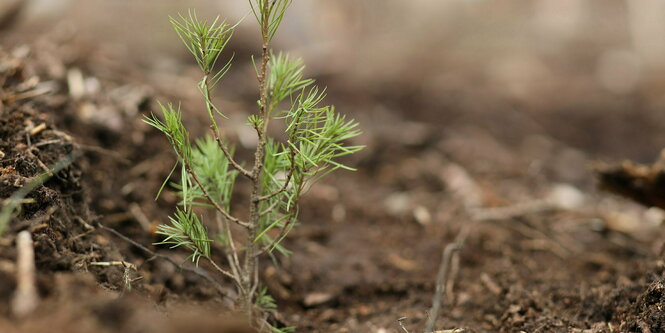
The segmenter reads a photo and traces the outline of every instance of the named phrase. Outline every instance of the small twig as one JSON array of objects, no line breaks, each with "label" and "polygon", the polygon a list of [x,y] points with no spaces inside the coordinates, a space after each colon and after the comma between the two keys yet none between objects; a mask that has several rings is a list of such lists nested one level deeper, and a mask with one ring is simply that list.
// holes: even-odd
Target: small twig
[{"label": "small twig", "polygon": [[39,298],[36,285],[34,254],[33,242],[30,232],[23,231],[18,234],[16,241],[17,251],[17,288],[12,301],[12,312],[17,317],[23,317],[31,313],[37,306],[39,302]]},{"label": "small twig", "polygon": [[45,86],[41,87],[37,87],[33,89],[17,94],[13,96],[16,101],[24,99],[31,98],[50,93],[52,91],[51,87]]},{"label": "small twig", "polygon": [[78,216],[75,216],[74,219],[82,225],[86,230],[90,231],[95,229],[94,227],[89,224],[82,218]]},{"label": "small twig", "polygon": [[542,199],[539,199],[515,204],[509,206],[488,208],[477,208],[468,210],[473,220],[480,221],[504,220],[508,219],[541,212],[553,210],[558,207],[549,200]]},{"label": "small twig", "polygon": [[267,200],[272,198],[282,193],[287,189],[289,185],[295,169],[295,167],[291,166],[291,167],[283,185],[277,190],[273,192],[263,196],[259,196],[256,200],[261,201]]},{"label": "small twig", "polygon": [[483,272],[480,276],[480,280],[485,287],[493,294],[497,296],[501,294],[502,293],[502,289],[487,273]]},{"label": "small twig", "polygon": [[35,148],[43,146],[48,145],[59,143],[63,143],[64,142],[60,139],[55,139],[53,140],[48,140],[39,142],[33,145]]},{"label": "small twig", "polygon": [[268,207],[258,215],[261,217],[262,217],[268,214],[274,210],[275,208],[280,202],[281,201],[277,200]]},{"label": "small twig", "polygon": [[123,279],[125,286],[125,290],[129,290],[132,288],[131,284],[136,281],[143,279],[143,277],[141,276],[131,279],[130,273],[132,270],[136,272],[138,271],[136,266],[134,264],[123,261],[112,261],[108,262],[91,262],[90,265],[97,266],[123,266]]},{"label": "small twig", "polygon": [[137,269],[136,268],[134,264],[123,261],[107,261],[105,262],[91,262],[88,264],[95,266],[119,266],[128,267],[133,269]]},{"label": "small twig", "polygon": [[230,229],[230,225],[226,219],[225,219],[218,213],[216,216],[217,219],[219,232],[225,231],[226,233],[230,248],[231,248],[231,253],[226,253],[228,263],[231,268],[233,274],[238,281],[242,280],[241,279],[240,270],[240,265],[238,256],[238,252],[235,245],[232,233]]},{"label": "small twig", "polygon": [[135,241],[112,228],[106,226],[98,222],[98,227],[104,230],[129,243],[134,246],[152,256],[152,257],[162,259],[170,263],[176,267],[180,270],[192,273],[210,282],[221,295],[226,297],[230,297],[229,291],[223,287],[215,280],[206,273],[196,269],[192,269],[184,266],[179,263],[175,260],[168,256],[156,253],[152,251],[143,245]]},{"label": "small twig", "polygon": [[6,199],[0,200],[1,205],[17,204],[20,205],[33,203],[36,201],[32,198],[14,199],[8,198]]},{"label": "small twig", "polygon": [[233,216],[222,207],[212,197],[206,189],[196,174],[190,166],[186,164],[186,170],[188,174],[190,174],[199,187],[206,198],[216,209],[220,213],[227,219],[230,221],[246,228],[250,228],[250,224],[239,219]]},{"label": "small twig", "polygon": [[450,273],[449,277],[446,282],[445,288],[446,288],[445,294],[448,302],[448,304],[453,304],[455,300],[454,288],[460,268],[460,256],[459,251],[455,251],[452,256],[450,266]]},{"label": "small twig", "polygon": [[220,137],[219,133],[213,129],[213,133],[216,141],[217,141],[218,145],[225,155],[230,164],[241,174],[247,178],[252,179],[252,173],[248,170],[244,168],[234,159],[229,150]]},{"label": "small twig", "polygon": [[32,136],[34,136],[40,133],[41,132],[46,129],[46,124],[44,123],[42,123],[40,124],[29,131],[29,134]]},{"label": "small twig", "polygon": [[236,280],[236,277],[230,272],[225,270],[215,263],[215,262],[212,258],[208,257],[203,257],[206,258],[217,271],[228,277],[234,281],[239,285],[241,285],[240,281]]},{"label": "small twig", "polygon": [[443,253],[441,262],[437,276],[435,291],[432,307],[430,313],[431,314],[426,323],[426,328],[425,333],[432,333],[438,317],[442,299],[445,295],[447,282],[449,277],[450,264],[454,253],[462,248],[472,226],[469,224],[465,224],[462,228],[453,242],[445,246]]},{"label": "small twig", "polygon": [[410,333],[406,328],[403,323],[403,321],[407,319],[407,317],[401,317],[397,319],[398,324],[403,331],[403,332],[408,333]]},{"label": "small twig", "polygon": [[33,152],[34,147],[30,147],[27,151],[28,156],[35,159],[37,163],[44,171],[48,176],[49,177],[53,177],[55,173],[38,158]]}]

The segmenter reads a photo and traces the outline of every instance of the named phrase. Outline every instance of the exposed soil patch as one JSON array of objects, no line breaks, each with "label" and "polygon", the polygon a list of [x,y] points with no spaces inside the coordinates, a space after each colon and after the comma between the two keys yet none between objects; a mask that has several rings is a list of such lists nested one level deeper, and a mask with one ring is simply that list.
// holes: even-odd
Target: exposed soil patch
[{"label": "exposed soil patch", "polygon": [[[362,139],[369,148],[352,162],[360,171],[337,173],[310,193],[303,203],[301,224],[286,241],[294,256],[264,262],[262,274],[268,288],[279,304],[277,319],[304,332],[396,332],[396,319],[406,315],[405,326],[421,332],[433,295],[441,251],[465,225],[474,225],[455,262],[453,275],[438,326],[442,329],[462,328],[469,332],[660,332],[665,330],[662,312],[665,291],[662,256],[662,214],[595,191],[585,163],[592,159],[591,152],[582,152],[545,135],[536,136],[523,118],[515,117],[509,125],[516,130],[506,139],[492,134],[493,125],[460,118],[444,125],[403,120],[399,112],[379,111],[359,117],[367,133]],[[174,161],[166,140],[141,123],[141,115],[150,111],[153,96],[170,93],[159,89],[153,78],[128,75],[92,48],[39,41],[36,47],[0,51],[0,198],[6,198],[63,160],[67,165],[30,193],[0,240],[0,331],[34,332],[46,327],[62,332],[173,332],[191,330],[203,332],[245,332],[217,314],[228,310],[228,302],[210,282],[191,272],[179,272],[175,267],[98,228],[99,223],[114,228],[156,252],[184,260],[185,254],[155,247],[154,227],[167,216],[176,198],[168,192],[156,202],[153,197]],[[15,234],[23,229],[32,232],[35,243],[41,304],[34,314],[24,319],[12,318],[10,306],[15,287]],[[131,265],[101,266],[97,263],[124,262]],[[223,286],[230,286],[229,281],[217,280]]]}]

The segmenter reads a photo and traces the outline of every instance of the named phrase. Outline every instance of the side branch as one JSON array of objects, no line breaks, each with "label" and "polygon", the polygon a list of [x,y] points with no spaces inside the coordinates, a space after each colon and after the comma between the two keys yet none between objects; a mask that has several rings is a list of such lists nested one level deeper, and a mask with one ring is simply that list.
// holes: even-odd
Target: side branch
[{"label": "side branch", "polygon": [[204,195],[209,202],[214,206],[217,211],[230,221],[246,228],[250,226],[247,222],[242,221],[239,219],[233,216],[222,207],[216,202],[205,188],[200,180],[196,174],[188,164],[186,166],[187,173],[191,175],[194,180],[201,189]]},{"label": "side branch", "polygon": [[[295,214],[291,215],[287,221],[277,237],[273,239],[271,243],[258,250],[255,254],[256,257],[268,252],[280,242],[288,233],[296,221]],[[294,207],[297,207],[297,203],[295,203]]]},{"label": "side branch", "polygon": [[291,179],[293,175],[293,168],[291,168],[285,182],[284,183],[281,187],[281,188],[269,194],[257,197],[256,200],[258,201],[262,201],[270,199],[282,193],[287,189]]},{"label": "side branch", "polygon": [[217,110],[210,98],[210,93],[211,89],[208,77],[210,73],[206,70],[205,75],[203,82],[205,91],[203,91],[210,120],[210,128],[217,143],[219,147],[223,152],[230,164],[241,174],[247,178],[252,179],[252,173],[244,168],[234,159],[225,143],[222,141],[220,132],[216,122],[215,123],[213,110]]},{"label": "side branch", "polygon": [[259,216],[262,217],[268,214],[275,209],[280,202],[279,200],[272,203],[272,204],[261,212],[260,212]]},{"label": "side branch", "polygon": [[141,250],[148,254],[153,258],[157,258],[162,259],[170,263],[182,271],[186,271],[194,274],[210,282],[221,295],[225,297],[230,297],[230,291],[221,286],[219,283],[204,271],[199,270],[186,267],[182,265],[172,258],[168,256],[156,253],[143,245],[135,241],[114,229],[106,226],[100,223],[96,223],[98,227],[110,233]]},{"label": "side branch", "polygon": [[241,174],[249,179],[253,179],[252,173],[248,170],[242,167],[233,157],[230,152],[228,148],[221,139],[220,135],[219,135],[218,131],[213,130],[213,133],[219,147],[223,152],[230,164]]},{"label": "side branch", "polygon": [[233,274],[230,272],[225,270],[215,263],[215,262],[212,258],[208,257],[203,257],[206,258],[211,265],[219,272],[233,280],[242,291],[242,284],[238,277]]}]

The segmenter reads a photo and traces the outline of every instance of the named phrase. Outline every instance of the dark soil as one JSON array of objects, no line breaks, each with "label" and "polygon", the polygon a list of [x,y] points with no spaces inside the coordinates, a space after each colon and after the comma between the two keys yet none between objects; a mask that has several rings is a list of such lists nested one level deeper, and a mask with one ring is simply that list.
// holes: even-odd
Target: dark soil
[{"label": "dark soil", "polygon": [[[502,118],[475,109],[472,117],[421,111],[415,121],[408,114],[413,99],[373,95],[403,111],[378,110],[357,115],[367,133],[358,141],[369,148],[350,161],[359,171],[337,173],[314,189],[303,203],[300,226],[286,239],[293,256],[263,263],[262,277],[280,307],[274,318],[303,332],[398,332],[397,318],[407,317],[403,324],[414,332],[422,331],[432,301],[442,250],[462,229],[471,228],[463,248],[454,259],[438,328],[479,332],[665,332],[665,280],[662,256],[662,213],[596,191],[587,163],[592,159],[606,157],[578,138],[556,139],[556,133],[566,132],[547,121],[553,116],[506,115]],[[244,332],[243,328],[218,314],[228,312],[228,302],[208,281],[190,272],[183,272],[101,229],[100,224],[113,228],[155,251],[183,261],[187,254],[155,247],[154,227],[166,218],[176,198],[168,192],[155,202],[154,196],[174,162],[167,141],[141,122],[141,116],[152,111],[154,95],[183,100],[183,105],[197,105],[183,92],[175,92],[107,58],[100,50],[50,36],[31,45],[0,51],[0,197],[6,198],[59,161],[68,165],[31,193],[0,241],[0,331],[30,332],[49,330],[65,332]],[[25,229],[34,237],[41,303],[35,313],[25,318],[13,318],[10,307],[15,287],[15,235]],[[565,200],[574,199],[574,203],[541,209],[523,209],[558,192],[566,182]],[[339,86],[338,104],[352,110],[367,106],[354,95],[345,100],[343,83],[331,82],[331,92]],[[134,265],[98,266],[94,263],[121,261]],[[204,129],[194,115],[191,126]],[[440,116],[450,120],[445,124],[434,121]],[[250,110],[251,100],[238,107]],[[594,122],[582,117],[577,125]],[[517,207],[517,212],[496,207]]]}]

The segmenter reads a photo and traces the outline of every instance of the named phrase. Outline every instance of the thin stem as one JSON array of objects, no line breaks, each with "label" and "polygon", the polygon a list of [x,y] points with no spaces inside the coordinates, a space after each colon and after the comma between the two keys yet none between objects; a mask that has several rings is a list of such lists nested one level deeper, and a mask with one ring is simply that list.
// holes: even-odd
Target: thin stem
[{"label": "thin stem", "polygon": [[[251,173],[245,169],[238,163],[235,161],[228,148],[221,139],[221,134],[214,118],[214,112],[216,109],[210,97],[211,89],[209,79],[212,68],[205,67],[204,71],[203,86],[203,92],[206,106],[211,124],[210,127],[216,140],[218,145],[225,155],[230,164],[244,176],[247,177],[251,177]],[[202,47],[202,58],[207,59],[207,50],[205,46],[205,39],[201,39]]]},{"label": "thin stem", "polygon": [[233,272],[238,278],[239,282],[241,280],[239,272],[240,266],[238,256],[238,252],[236,248],[232,233],[230,229],[230,225],[227,220],[218,214],[217,218],[219,225],[220,232],[224,231],[226,233],[230,248],[232,249],[230,254],[227,253],[227,260]]},{"label": "thin stem", "polygon": [[258,233],[260,214],[259,210],[261,191],[261,177],[263,170],[263,163],[265,154],[266,136],[269,121],[267,108],[268,102],[267,71],[268,65],[270,59],[269,52],[269,23],[270,21],[269,0],[263,0],[262,4],[260,24],[261,24],[262,48],[262,60],[258,77],[260,92],[260,107],[259,114],[261,121],[256,128],[258,139],[258,144],[255,153],[251,179],[252,183],[252,191],[250,197],[249,226],[247,236],[247,248],[244,259],[243,274],[243,282],[245,289],[250,293],[242,295],[246,313],[251,319],[252,313],[252,300],[258,284],[257,276],[252,274],[258,271],[258,259],[256,258],[257,246],[255,239]]},{"label": "thin stem", "polygon": [[242,289],[242,285],[241,284],[232,273],[225,270],[215,263],[215,261],[211,258],[207,256],[203,258],[206,258],[211,265],[219,272],[233,280],[239,287],[241,289]]},{"label": "thin stem", "polygon": [[252,180],[252,173],[248,170],[242,167],[239,163],[235,161],[228,148],[221,139],[218,132],[214,129],[212,129],[215,139],[219,147],[223,152],[229,162],[239,173],[248,178]]},{"label": "thin stem", "polygon": [[150,255],[151,257],[155,258],[159,258],[164,260],[170,263],[182,271],[186,271],[194,274],[206,280],[211,283],[220,294],[225,297],[229,297],[229,291],[223,287],[215,280],[206,273],[198,269],[194,269],[185,267],[170,257],[168,256],[156,253],[143,245],[135,241],[112,228],[106,226],[100,223],[96,223],[98,227],[112,234],[130,244]]},{"label": "thin stem", "polygon": [[262,217],[268,214],[275,209],[275,207],[281,202],[278,200],[274,202],[268,207],[261,212],[260,215]]},{"label": "thin stem", "polygon": [[216,202],[205,188],[195,172],[194,172],[189,164],[185,165],[187,172],[194,180],[201,189],[204,195],[209,202],[214,206],[216,210],[224,216],[228,220],[246,228],[249,228],[249,224],[233,216],[222,207]]},{"label": "thin stem", "polygon": [[454,253],[458,251],[463,247],[470,230],[474,225],[465,224],[462,228],[452,243],[450,243],[444,248],[442,258],[437,276],[435,292],[429,318],[426,323],[425,333],[432,333],[438,317],[445,291],[445,286],[449,277],[450,263]]}]

